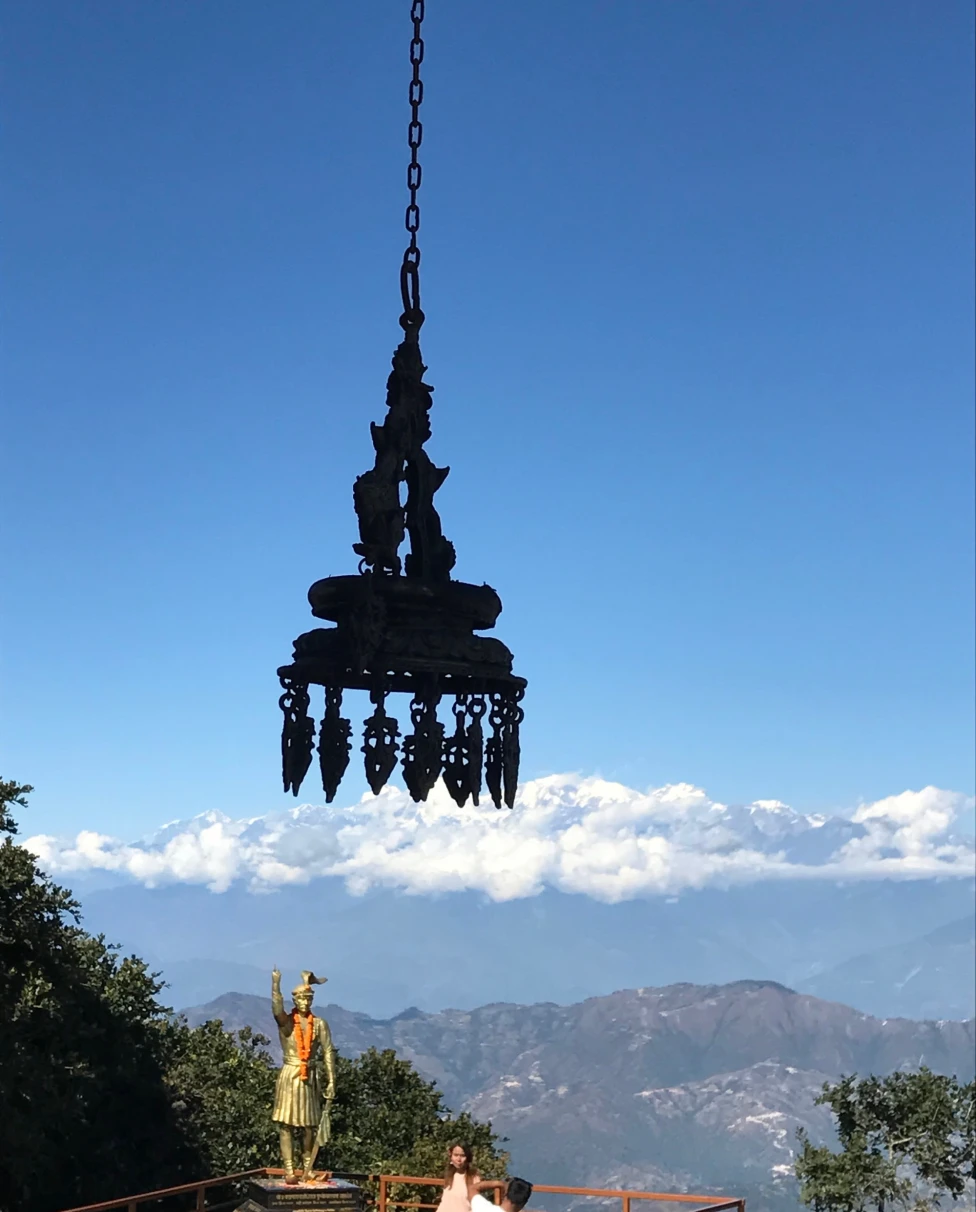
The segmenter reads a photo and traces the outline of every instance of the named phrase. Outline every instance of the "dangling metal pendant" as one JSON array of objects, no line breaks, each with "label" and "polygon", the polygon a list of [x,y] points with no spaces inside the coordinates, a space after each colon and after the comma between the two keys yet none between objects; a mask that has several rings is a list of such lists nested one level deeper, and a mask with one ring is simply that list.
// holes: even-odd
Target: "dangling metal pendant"
[{"label": "dangling metal pendant", "polygon": [[[458,695],[453,710],[455,718],[455,732],[445,741],[443,778],[446,787],[453,800],[461,807],[470,799],[477,807],[481,790],[484,751],[481,717],[485,714],[486,706],[483,695]],[[465,724],[465,716],[470,717],[470,723]]]},{"label": "dangling metal pendant", "polygon": [[385,692],[373,692],[370,697],[375,706],[374,712],[365,722],[363,752],[365,756],[365,771],[367,780],[374,794],[378,794],[386,784],[396,765],[399,730],[397,720],[387,715],[384,705]]},{"label": "dangling metal pendant", "polygon": [[484,759],[484,744],[481,720],[488,708],[483,695],[474,694],[469,697],[468,710],[469,722],[466,733],[467,741],[467,789],[475,806],[478,806],[482,787],[482,775]]},{"label": "dangling metal pendant", "polygon": [[307,683],[290,681],[286,676],[280,676],[280,682],[284,690],[278,701],[284,715],[282,738],[282,769],[285,792],[291,790],[296,797],[312,760],[314,732],[314,722],[307,715],[310,703]]},{"label": "dangling metal pendant", "polygon": [[502,764],[504,802],[509,809],[513,808],[517,792],[518,778],[521,754],[519,728],[524,719],[524,711],[519,704],[525,692],[518,688],[507,696],[507,705]]},{"label": "dangling metal pendant", "polygon": [[326,710],[320,725],[318,750],[323,788],[326,794],[326,803],[332,803],[349,761],[351,749],[351,721],[340,716],[342,689],[326,685]]},{"label": "dangling metal pendant", "polygon": [[452,798],[459,806],[463,806],[468,796],[467,779],[467,739],[464,721],[466,710],[466,696],[458,696],[453,709],[455,717],[455,733],[444,742],[443,777],[445,785]]},{"label": "dangling metal pendant", "polygon": [[422,698],[415,698],[411,706],[411,716],[415,732],[404,739],[402,765],[404,781],[415,803],[425,801],[440,774],[443,765],[444,729],[436,718],[436,705],[440,695],[432,695]]},{"label": "dangling metal pendant", "polygon": [[510,808],[514,807],[520,758],[519,726],[524,718],[524,712],[519,703],[524,692],[521,688],[511,692],[491,694],[492,708],[489,716],[493,734],[488,741],[486,779],[495,808],[500,808],[503,802]]}]

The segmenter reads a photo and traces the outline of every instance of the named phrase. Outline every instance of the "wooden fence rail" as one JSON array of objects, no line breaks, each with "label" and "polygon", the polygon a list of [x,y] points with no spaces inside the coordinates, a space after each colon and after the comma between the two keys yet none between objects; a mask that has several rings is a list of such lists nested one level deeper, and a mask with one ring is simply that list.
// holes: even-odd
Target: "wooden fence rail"
[{"label": "wooden fence rail", "polygon": [[[249,1179],[284,1173],[279,1168],[260,1168],[70,1209],[64,1212],[138,1212],[144,1205],[184,1195],[193,1197],[192,1212],[217,1212],[230,1206],[233,1201],[224,1200],[219,1205],[207,1204],[207,1191]],[[536,1194],[552,1194],[621,1200],[621,1212],[632,1212],[632,1201],[696,1204],[701,1212],[745,1212],[745,1200],[719,1195],[701,1195],[682,1193],[669,1193],[533,1184],[533,1201]],[[437,1187],[443,1186],[443,1178],[428,1176],[341,1174],[337,1172],[335,1176],[354,1180],[375,1182],[379,1185],[374,1212],[390,1212],[394,1209],[435,1209],[437,1204],[395,1199],[389,1195],[392,1184]],[[500,1204],[506,1183],[486,1179],[481,1186],[493,1188],[495,1203]]]}]

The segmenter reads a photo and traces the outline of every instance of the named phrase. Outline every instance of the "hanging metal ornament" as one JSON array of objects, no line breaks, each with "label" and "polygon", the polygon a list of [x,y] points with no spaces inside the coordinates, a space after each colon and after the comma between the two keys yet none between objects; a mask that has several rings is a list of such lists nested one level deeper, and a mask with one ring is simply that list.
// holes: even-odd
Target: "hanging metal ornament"
[{"label": "hanging metal ornament", "polygon": [[[431,388],[425,381],[418,336],[425,317],[420,305],[419,190],[422,175],[420,163],[424,0],[412,0],[412,19],[408,186],[409,200],[405,218],[409,239],[400,270],[403,339],[394,354],[387,389],[387,414],[382,424],[370,423],[375,465],[356,479],[352,491],[361,540],[352,547],[360,558],[359,575],[329,577],[313,584],[307,594],[314,616],[336,625],[307,632],[295,640],[292,664],[280,667],[284,787],[297,795],[312,761],[316,725],[310,715],[309,685],[325,688],[325,711],[319,731],[318,756],[326,802],[332,802],[350,759],[352,724],[341,713],[344,690],[367,691],[374,712],[364,721],[363,746],[366,778],[374,793],[380,793],[401,758],[404,781],[414,801],[424,801],[440,776],[457,805],[478,801],[483,775],[495,806],[514,805],[519,765],[519,736],[525,680],[512,673],[513,655],[500,640],[475,634],[493,627],[503,607],[496,590],[450,579],[456,558],[454,546],[443,534],[433,498],[450,469],[436,467],[423,447],[430,437]],[[407,693],[412,733],[401,737],[399,722],[386,712],[388,697]],[[454,732],[447,736],[436,712],[441,700],[453,697]],[[485,746],[481,721],[487,712],[491,734]],[[409,552],[401,562],[400,547],[408,536]]]}]

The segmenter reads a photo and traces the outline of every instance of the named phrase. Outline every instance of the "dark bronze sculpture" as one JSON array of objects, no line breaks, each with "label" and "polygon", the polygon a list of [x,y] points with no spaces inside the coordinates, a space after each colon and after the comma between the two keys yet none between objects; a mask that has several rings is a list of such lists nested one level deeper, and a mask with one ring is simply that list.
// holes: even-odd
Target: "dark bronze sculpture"
[{"label": "dark bronze sculpture", "polygon": [[[357,478],[352,491],[361,540],[352,547],[360,559],[360,575],[330,577],[313,584],[308,593],[313,615],[336,625],[307,632],[295,641],[292,663],[279,669],[284,717],[282,743],[284,787],[297,795],[313,757],[315,726],[310,716],[310,684],[325,688],[325,711],[319,727],[318,756],[326,800],[331,803],[350,760],[352,725],[341,714],[343,690],[367,691],[374,710],[364,722],[363,747],[367,781],[375,794],[388,782],[400,755],[404,780],[414,801],[424,801],[440,775],[456,803],[479,802],[483,776],[495,806],[513,806],[519,768],[519,730],[525,681],[512,673],[513,655],[499,640],[474,634],[493,627],[502,608],[495,590],[450,579],[456,556],[453,544],[444,536],[433,498],[450,470],[436,467],[423,447],[430,437],[431,388],[425,381],[418,334],[425,319],[419,301],[418,192],[421,175],[417,154],[423,134],[420,122],[423,0],[413,0],[410,148],[406,225],[411,238],[401,268],[404,338],[395,352],[387,385],[387,415],[381,425],[371,424],[375,466]],[[411,734],[401,737],[399,723],[385,711],[391,693],[410,693]],[[454,731],[447,738],[436,710],[443,696],[453,696]],[[485,746],[482,719],[487,714],[491,734]],[[406,536],[411,550],[401,562],[399,551]]]}]

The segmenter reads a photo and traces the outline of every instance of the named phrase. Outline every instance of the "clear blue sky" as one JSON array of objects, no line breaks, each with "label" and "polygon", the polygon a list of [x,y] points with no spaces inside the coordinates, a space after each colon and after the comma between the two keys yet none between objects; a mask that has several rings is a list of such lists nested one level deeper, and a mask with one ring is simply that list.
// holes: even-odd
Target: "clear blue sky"
[{"label": "clear blue sky", "polygon": [[[973,791],[973,9],[966,0],[561,0],[428,1],[423,160],[424,350],[435,392],[433,457],[453,470],[439,498],[461,577],[494,584],[506,604],[498,628],[530,682],[522,772],[593,771],[638,786],[688,779],[726,802],[764,797],[827,810],[929,783]],[[368,422],[381,419],[388,362],[396,340],[406,161],[408,0],[207,1],[36,0],[6,8],[2,41],[3,773],[38,786],[26,831],[94,828],[125,835],[214,806],[237,816],[281,807],[276,669],[310,620],[304,594],[314,578],[355,570],[351,480],[371,463]]]}]

